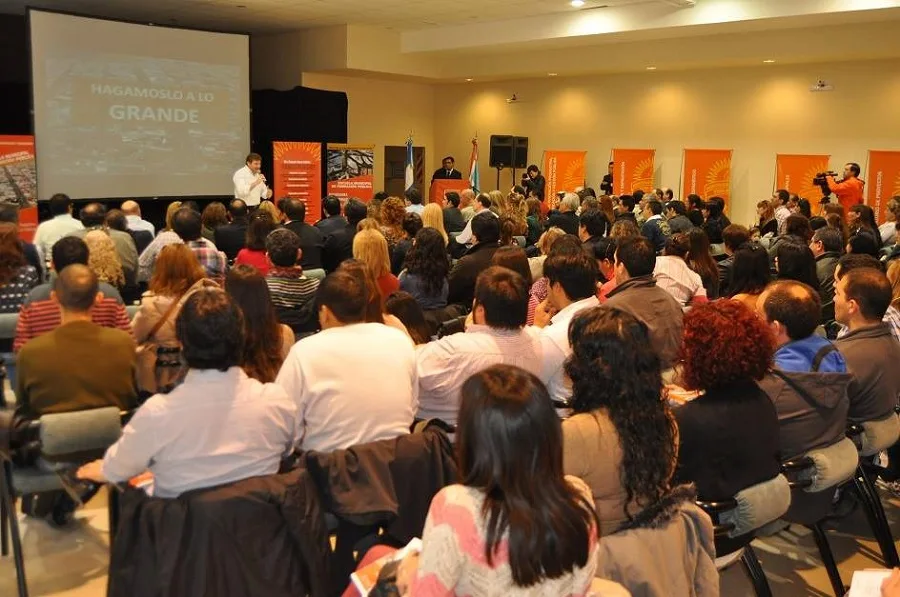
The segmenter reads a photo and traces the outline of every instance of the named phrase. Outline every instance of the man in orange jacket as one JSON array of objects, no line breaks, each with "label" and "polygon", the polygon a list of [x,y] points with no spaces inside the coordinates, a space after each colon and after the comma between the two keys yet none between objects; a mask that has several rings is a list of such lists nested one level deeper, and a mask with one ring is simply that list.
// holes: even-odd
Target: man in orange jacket
[{"label": "man in orange jacket", "polygon": [[828,176],[826,179],[829,188],[837,197],[844,210],[845,217],[852,206],[863,203],[863,193],[864,181],[859,179],[860,169],[859,165],[855,163],[847,163],[844,168],[843,179],[841,182],[836,182],[833,176]]}]

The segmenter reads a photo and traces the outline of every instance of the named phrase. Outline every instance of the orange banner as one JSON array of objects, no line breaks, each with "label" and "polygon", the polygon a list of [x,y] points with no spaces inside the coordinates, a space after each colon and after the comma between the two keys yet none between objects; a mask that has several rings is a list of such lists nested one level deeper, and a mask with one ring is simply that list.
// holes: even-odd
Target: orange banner
[{"label": "orange banner", "polygon": [[618,195],[632,194],[634,190],[640,189],[646,192],[652,191],[655,186],[654,162],[655,158],[655,149],[613,149],[610,160],[614,163],[613,183],[614,193]]},{"label": "orange banner", "polygon": [[881,223],[885,221],[885,214],[888,202],[892,196],[900,196],[900,151],[875,151],[869,150],[867,171],[868,175],[868,182],[866,186],[866,202],[876,213],[877,222]]},{"label": "orange banner", "polygon": [[374,145],[327,144],[327,191],[329,195],[334,195],[344,200],[351,198],[356,198],[366,202],[370,201],[375,193],[373,188],[374,180]]},{"label": "orange banner", "polygon": [[681,200],[686,200],[688,195],[693,194],[706,198],[718,196],[725,200],[726,206],[730,206],[730,194],[732,150],[685,149],[683,153],[682,188]]},{"label": "orange banner", "polygon": [[278,199],[288,197],[300,199],[307,204],[306,221],[312,224],[321,219],[322,187],[321,167],[322,163],[322,144],[318,142],[292,142],[274,141],[273,148],[274,195]]},{"label": "orange banner", "polygon": [[549,150],[543,152],[543,165],[542,172],[546,179],[545,198],[545,203],[549,209],[556,209],[559,203],[558,192],[574,192],[576,188],[585,186],[585,173],[586,151],[561,151]]},{"label": "orange banner", "polygon": [[814,205],[822,195],[821,189],[811,182],[817,173],[829,170],[830,155],[799,155],[777,154],[776,159],[776,176],[773,190],[786,189],[791,193],[807,199]]},{"label": "orange banner", "polygon": [[34,136],[16,135],[0,136],[0,202],[17,204],[20,208],[19,217],[19,237],[28,242],[32,241],[37,225],[37,211],[36,202],[37,198],[34,141]]}]

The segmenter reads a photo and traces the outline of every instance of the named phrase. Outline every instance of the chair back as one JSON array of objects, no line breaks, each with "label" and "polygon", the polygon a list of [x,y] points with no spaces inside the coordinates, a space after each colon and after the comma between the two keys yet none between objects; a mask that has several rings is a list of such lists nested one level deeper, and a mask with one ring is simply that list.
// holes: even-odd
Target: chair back
[{"label": "chair back", "polygon": [[117,441],[121,434],[121,412],[117,407],[112,406],[102,408],[71,412],[43,415],[40,419],[40,430],[39,435],[42,456],[51,460],[80,459],[88,457],[102,456],[106,449]]},{"label": "chair back", "polygon": [[323,280],[326,276],[325,270],[320,268],[314,269],[307,269],[303,270],[304,275],[308,278],[312,279]]},{"label": "chair back", "polygon": [[852,425],[848,430],[848,436],[855,439],[862,457],[871,457],[894,445],[900,438],[900,418],[896,413],[892,413],[882,419],[867,421],[857,425]]},{"label": "chair back", "polygon": [[854,474],[859,461],[859,457],[855,444],[847,437],[825,448],[811,451],[802,457],[782,464],[782,471],[789,480],[791,489],[803,491],[809,493],[815,493],[827,490],[851,478]]},{"label": "chair back", "polygon": [[782,516],[790,508],[791,498],[791,492],[789,482],[783,474],[779,474],[772,479],[746,488],[737,493],[734,499],[737,507],[719,513],[719,521],[724,524],[732,526],[731,530],[725,534],[730,538],[739,537],[760,528]]}]

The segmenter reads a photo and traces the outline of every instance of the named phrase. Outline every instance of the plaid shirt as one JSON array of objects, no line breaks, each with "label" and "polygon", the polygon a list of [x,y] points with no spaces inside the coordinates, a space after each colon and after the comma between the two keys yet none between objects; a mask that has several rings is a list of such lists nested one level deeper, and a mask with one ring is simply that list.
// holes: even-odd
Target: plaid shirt
[{"label": "plaid shirt", "polygon": [[223,281],[225,275],[227,266],[227,261],[224,253],[218,250],[215,245],[206,239],[202,238],[197,240],[188,242],[187,245],[196,256],[200,264],[206,270],[208,278],[219,281]]}]

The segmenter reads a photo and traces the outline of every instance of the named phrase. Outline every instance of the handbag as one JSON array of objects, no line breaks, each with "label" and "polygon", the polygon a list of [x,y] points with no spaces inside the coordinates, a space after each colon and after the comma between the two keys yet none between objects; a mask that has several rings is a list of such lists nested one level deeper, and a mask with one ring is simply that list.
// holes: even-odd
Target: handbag
[{"label": "handbag", "polygon": [[[154,394],[161,390],[159,386],[157,373],[160,365],[171,367],[176,364],[180,367],[180,361],[178,357],[181,349],[166,349],[160,348],[154,337],[179,307],[184,294],[174,300],[162,316],[151,329],[146,340],[137,347],[136,351],[137,371],[136,369],[137,384],[139,391],[143,393]],[[164,362],[160,361],[162,356]]]}]

